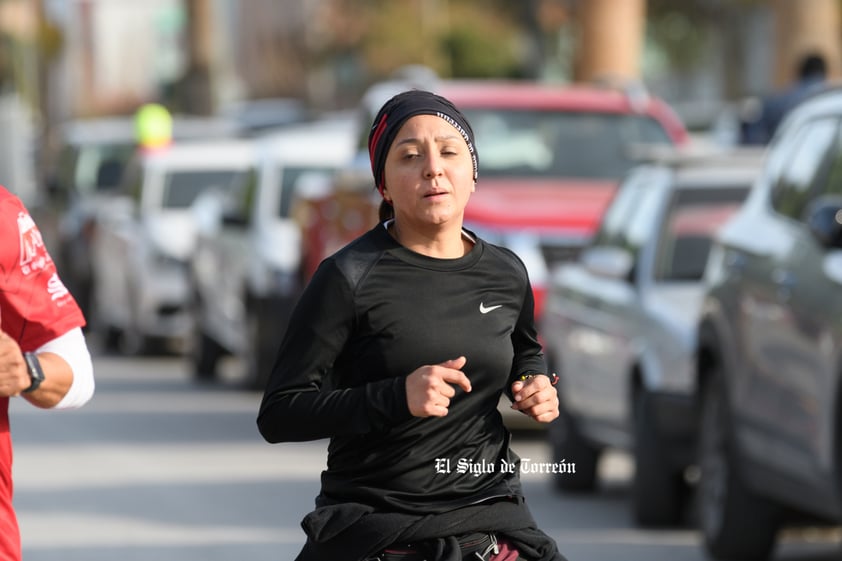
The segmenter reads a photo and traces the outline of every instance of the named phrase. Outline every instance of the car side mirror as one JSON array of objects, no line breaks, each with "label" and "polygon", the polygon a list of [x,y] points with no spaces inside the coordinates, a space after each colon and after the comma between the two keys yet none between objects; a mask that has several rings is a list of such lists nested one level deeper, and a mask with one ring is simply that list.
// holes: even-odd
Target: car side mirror
[{"label": "car side mirror", "polygon": [[820,245],[826,249],[837,248],[842,248],[842,196],[824,196],[818,198],[808,206],[805,215],[805,221],[811,233]]},{"label": "car side mirror", "polygon": [[623,248],[611,246],[594,246],[583,251],[580,257],[580,261],[587,270],[593,274],[614,279],[630,281],[634,264],[632,254]]}]

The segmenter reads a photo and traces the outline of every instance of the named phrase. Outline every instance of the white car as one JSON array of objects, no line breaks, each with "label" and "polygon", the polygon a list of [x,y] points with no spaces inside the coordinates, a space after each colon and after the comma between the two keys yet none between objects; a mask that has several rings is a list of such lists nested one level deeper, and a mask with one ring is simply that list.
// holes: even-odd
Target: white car
[{"label": "white car", "polygon": [[596,487],[597,459],[605,447],[630,450],[636,465],[632,489],[632,508],[636,522],[647,527],[679,523],[685,494],[684,471],[694,463],[696,383],[694,365],[696,323],[701,312],[703,275],[715,230],[740,207],[759,171],[759,153],[681,157],[677,155],[637,167],[627,175],[606,212],[595,237],[576,262],[557,269],[551,283],[541,329],[548,363],[558,373],[561,416],[548,431],[557,461],[574,462],[576,472],[559,475],[555,481],[561,490],[587,491]]},{"label": "white car", "polygon": [[354,154],[356,124],[350,116],[339,116],[286,128],[279,132],[255,139],[258,162],[255,176],[246,189],[197,205],[201,227],[196,250],[190,263],[196,316],[195,335],[191,353],[193,372],[198,379],[216,378],[218,359],[227,354],[237,356],[245,367],[246,387],[263,388],[289,316],[302,288],[302,228],[307,218],[305,200],[319,197],[330,187],[334,174],[348,163]]},{"label": "white car", "polygon": [[[139,148],[134,118],[127,115],[71,120],[60,125],[56,150],[47,178],[49,200],[47,204],[33,207],[33,212],[57,263],[63,280],[90,321],[95,313],[92,308],[94,267],[91,246],[101,211],[105,207],[119,183],[125,166]],[[172,134],[176,142],[214,137],[232,137],[239,132],[235,122],[224,118],[174,115],[172,125]]]},{"label": "white car", "polygon": [[223,192],[245,188],[254,169],[255,153],[251,140],[226,140],[176,143],[159,150],[140,150],[128,165],[120,185],[99,217],[93,244],[96,323],[108,335],[107,343],[125,353],[138,353],[154,342],[175,343],[183,350],[190,340],[192,319],[187,261],[195,250],[196,228],[192,206],[201,193],[216,190]]}]

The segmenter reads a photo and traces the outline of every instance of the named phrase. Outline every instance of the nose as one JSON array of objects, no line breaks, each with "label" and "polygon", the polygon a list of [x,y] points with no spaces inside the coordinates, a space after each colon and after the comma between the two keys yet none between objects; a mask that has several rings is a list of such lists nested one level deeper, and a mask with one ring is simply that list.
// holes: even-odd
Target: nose
[{"label": "nose", "polygon": [[426,159],[423,172],[425,178],[429,179],[440,175],[443,173],[442,160],[439,154],[432,150],[430,154]]}]

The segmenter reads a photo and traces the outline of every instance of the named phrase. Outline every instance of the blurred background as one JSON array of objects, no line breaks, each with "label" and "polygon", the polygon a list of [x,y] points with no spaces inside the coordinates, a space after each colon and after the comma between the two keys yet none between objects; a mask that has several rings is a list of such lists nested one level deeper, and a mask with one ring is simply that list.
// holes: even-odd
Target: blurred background
[{"label": "blurred background", "polygon": [[383,0],[148,0],[1,0],[0,5],[0,118],[4,123],[0,145],[0,181],[29,198],[39,195],[57,124],[72,118],[131,113],[144,102],[159,101],[175,112],[206,115],[230,112],[243,101],[273,98],[295,99],[314,111],[354,106],[367,86],[407,64],[424,64],[442,77],[507,78],[563,83],[604,78],[638,80],[674,106],[692,129],[708,128],[725,109],[750,97],[768,93],[792,81],[797,58],[808,49],[824,52],[834,76],[840,71],[839,1],[831,0],[527,0],[515,3],[502,0],[411,0],[396,3]]},{"label": "blurred background", "polygon": [[[805,55],[819,54],[832,81],[842,74],[841,0],[0,0],[0,181],[28,205],[66,284],[86,312],[98,391],[90,405],[60,417],[13,402],[16,502],[29,561],[121,559],[292,559],[304,539],[298,521],[312,506],[325,456],[325,442],[268,446],[260,439],[253,421],[288,311],[319,260],[374,224],[376,201],[360,140],[386,95],[417,86],[443,91],[465,110],[477,133],[481,179],[465,222],[483,238],[516,250],[529,269],[551,368],[571,359],[565,418],[547,431],[500,407],[518,453],[534,462],[577,462],[578,476],[523,475],[535,517],[573,561],[699,561],[707,558],[691,494],[699,475],[696,452],[699,411],[657,422],[682,432],[680,442],[633,444],[654,427],[646,408],[652,394],[679,394],[696,404],[702,376],[693,360],[704,269],[714,230],[738,208],[757,177],[769,137],[752,134],[766,100],[795,84]],[[778,549],[750,557],[795,561],[839,560],[840,520],[822,510],[795,531],[781,529]],[[795,441],[829,443],[807,475],[832,493],[840,512],[840,397],[826,433],[810,420]],[[658,165],[634,171],[633,147],[652,143],[730,154],[727,158],[703,160],[644,150],[638,157]],[[637,257],[662,250],[684,235],[674,269],[646,279]],[[814,403],[811,395],[776,400],[763,415],[784,422],[778,433],[790,436],[784,403]],[[799,467],[789,448],[773,448],[767,457]],[[642,363],[626,364],[629,349],[654,348]],[[677,219],[662,212],[684,190]],[[680,452],[679,470],[665,469],[667,453]],[[841,395],[834,380],[815,394]],[[571,264],[567,275],[551,276],[552,268]],[[676,470],[682,478],[680,490],[669,491]],[[748,509],[735,518],[753,521],[757,510]]]}]

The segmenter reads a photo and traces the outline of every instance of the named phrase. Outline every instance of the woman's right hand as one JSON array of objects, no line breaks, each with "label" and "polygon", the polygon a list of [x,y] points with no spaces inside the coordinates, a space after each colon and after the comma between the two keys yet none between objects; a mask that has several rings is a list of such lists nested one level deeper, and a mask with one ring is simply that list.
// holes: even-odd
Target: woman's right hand
[{"label": "woman's right hand", "polygon": [[447,415],[450,400],[456,393],[455,386],[460,386],[466,393],[471,391],[470,379],[460,370],[467,363],[464,355],[435,365],[425,365],[412,372],[406,379],[406,387],[407,401],[410,413],[416,417],[441,417]]}]

